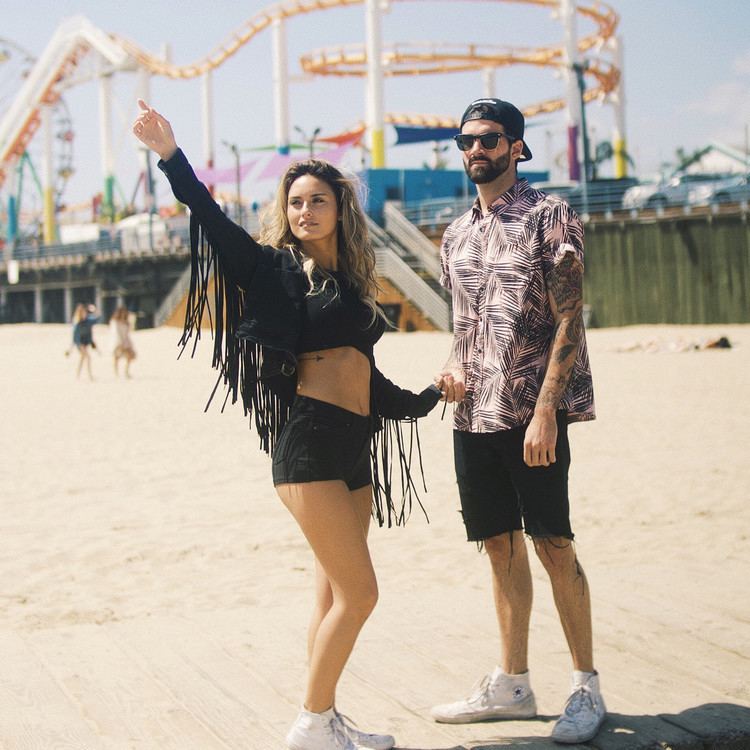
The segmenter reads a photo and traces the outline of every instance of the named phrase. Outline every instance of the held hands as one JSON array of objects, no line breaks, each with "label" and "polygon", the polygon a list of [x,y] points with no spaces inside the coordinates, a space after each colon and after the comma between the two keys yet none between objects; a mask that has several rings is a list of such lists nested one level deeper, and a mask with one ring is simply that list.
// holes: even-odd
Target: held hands
[{"label": "held hands", "polygon": [[548,466],[556,461],[555,449],[558,433],[555,411],[543,411],[535,413],[526,430],[524,442],[524,461],[529,467]]},{"label": "held hands", "polygon": [[455,367],[450,367],[446,365],[446,368],[435,377],[434,381],[437,388],[441,391],[442,395],[441,400],[451,403],[462,401],[466,393],[464,372],[459,368]]},{"label": "held hands", "polygon": [[161,159],[165,161],[172,157],[178,148],[170,123],[160,114],[141,99],[138,99],[138,104],[142,111],[136,119],[133,126],[133,132],[136,137],[149,148],[159,155]]}]

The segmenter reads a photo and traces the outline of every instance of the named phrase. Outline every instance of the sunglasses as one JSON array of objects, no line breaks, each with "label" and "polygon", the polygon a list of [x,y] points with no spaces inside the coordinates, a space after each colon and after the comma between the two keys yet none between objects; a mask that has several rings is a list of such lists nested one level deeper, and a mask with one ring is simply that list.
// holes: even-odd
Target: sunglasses
[{"label": "sunglasses", "polygon": [[482,148],[486,150],[492,150],[497,147],[501,137],[507,138],[512,144],[516,139],[504,133],[498,132],[492,132],[479,135],[459,134],[453,137],[460,151],[470,151],[477,139],[478,139]]}]

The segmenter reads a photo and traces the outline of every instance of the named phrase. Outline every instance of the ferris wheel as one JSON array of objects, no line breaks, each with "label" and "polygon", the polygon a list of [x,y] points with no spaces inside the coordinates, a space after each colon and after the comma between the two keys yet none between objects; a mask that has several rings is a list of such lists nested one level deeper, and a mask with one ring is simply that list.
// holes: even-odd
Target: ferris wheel
[{"label": "ferris wheel", "polygon": [[[39,169],[42,162],[42,139],[32,139],[18,158],[0,193],[0,223],[16,231],[0,231],[0,236],[14,236],[21,240],[40,236],[44,210],[44,197]],[[64,98],[60,95],[51,107],[53,164],[51,185],[55,210],[59,210],[64,204],[63,197],[66,185],[73,172],[74,134],[71,116]],[[36,58],[17,43],[0,36],[0,112],[8,111],[21,85],[36,62]]]}]

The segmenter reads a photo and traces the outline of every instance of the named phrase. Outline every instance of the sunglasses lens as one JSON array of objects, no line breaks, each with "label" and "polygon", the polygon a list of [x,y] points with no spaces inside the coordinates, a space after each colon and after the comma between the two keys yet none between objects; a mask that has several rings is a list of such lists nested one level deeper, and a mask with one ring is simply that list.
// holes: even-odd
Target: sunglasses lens
[{"label": "sunglasses lens", "polygon": [[479,136],[466,134],[462,134],[455,136],[455,140],[458,147],[461,151],[470,151],[478,138],[483,149],[488,150],[494,150],[497,146],[502,134],[496,132],[484,134]]}]

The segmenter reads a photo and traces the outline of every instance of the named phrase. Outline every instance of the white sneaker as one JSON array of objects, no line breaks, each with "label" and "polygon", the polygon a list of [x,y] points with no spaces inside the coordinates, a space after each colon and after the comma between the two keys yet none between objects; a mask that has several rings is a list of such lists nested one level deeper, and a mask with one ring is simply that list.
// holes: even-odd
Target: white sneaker
[{"label": "white sneaker", "polygon": [[496,719],[520,719],[531,718],[536,715],[536,706],[534,694],[530,687],[529,672],[519,675],[507,675],[497,666],[491,675],[486,675],[475,687],[471,695],[464,700],[449,704],[439,705],[432,708],[432,716],[437,722],[460,724]]},{"label": "white sneaker", "polygon": [[348,736],[340,724],[335,712],[332,708],[322,713],[316,713],[302,710],[297,717],[286,738],[289,750],[359,750]]},{"label": "white sneaker", "polygon": [[563,743],[575,743],[589,741],[597,734],[606,716],[606,706],[600,693],[598,675],[597,673],[574,672],[573,681],[573,690],[567,701],[563,712],[554,727],[551,736],[553,740]]},{"label": "white sneaker", "polygon": [[361,748],[366,748],[370,750],[391,750],[395,745],[395,737],[385,734],[368,733],[361,731],[354,726],[349,718],[341,714],[334,708],[335,715],[340,725],[353,743]]}]

